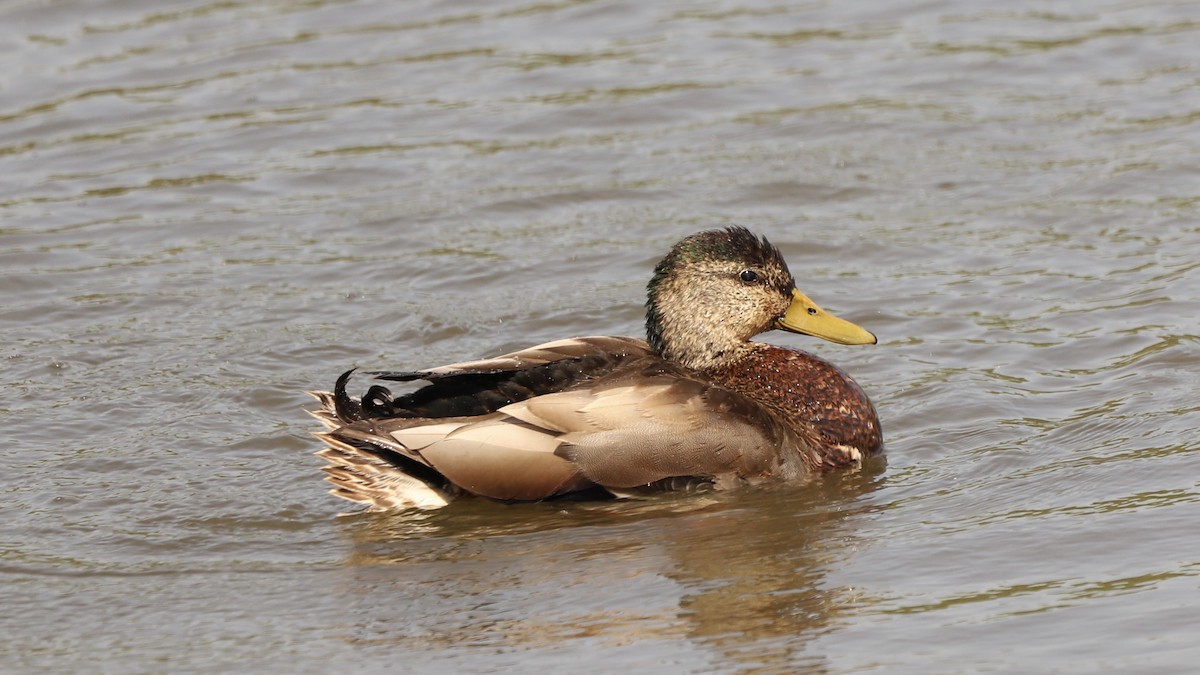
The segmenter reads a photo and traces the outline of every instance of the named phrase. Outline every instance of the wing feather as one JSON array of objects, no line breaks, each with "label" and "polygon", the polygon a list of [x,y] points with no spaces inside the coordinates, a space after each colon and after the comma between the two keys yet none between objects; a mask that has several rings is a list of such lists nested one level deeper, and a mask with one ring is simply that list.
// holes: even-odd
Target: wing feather
[{"label": "wing feather", "polygon": [[381,372],[372,373],[379,379],[406,381],[421,379],[433,381],[444,378],[470,374],[491,375],[533,368],[564,359],[579,359],[587,356],[604,355],[622,355],[632,357],[648,356],[653,353],[645,341],[637,338],[614,336],[587,336],[552,341],[500,356],[483,359],[455,363],[422,370]]},{"label": "wing feather", "polygon": [[585,489],[593,485],[574,464],[555,453],[562,441],[558,433],[505,416],[497,416],[490,420],[469,425],[452,432],[443,439],[424,448],[421,453],[425,460],[452,482],[472,493],[503,500],[538,500],[565,493]]},{"label": "wing feather", "polygon": [[750,400],[701,380],[665,376],[605,388],[597,387],[540,397],[501,410],[505,413],[561,435],[562,445],[558,453],[575,464],[584,475],[603,487],[626,488],[650,484],[672,477],[689,476],[712,478],[735,476],[753,482],[778,474],[800,476],[805,470],[795,449],[796,438],[782,423]]}]

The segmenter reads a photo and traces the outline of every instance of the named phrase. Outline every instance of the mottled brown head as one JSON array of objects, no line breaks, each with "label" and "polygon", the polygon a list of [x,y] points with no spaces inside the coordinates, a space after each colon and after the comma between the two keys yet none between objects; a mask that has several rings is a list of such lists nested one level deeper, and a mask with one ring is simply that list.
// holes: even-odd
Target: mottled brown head
[{"label": "mottled brown head", "polygon": [[829,315],[796,290],[792,276],[780,252],[763,237],[757,237],[747,229],[735,226],[693,234],[676,244],[656,267],[648,288],[646,327],[648,339],[655,351],[670,360],[700,371],[718,367],[742,355],[751,337],[774,328],[813,335],[848,344],[875,343],[875,337],[859,327]]}]

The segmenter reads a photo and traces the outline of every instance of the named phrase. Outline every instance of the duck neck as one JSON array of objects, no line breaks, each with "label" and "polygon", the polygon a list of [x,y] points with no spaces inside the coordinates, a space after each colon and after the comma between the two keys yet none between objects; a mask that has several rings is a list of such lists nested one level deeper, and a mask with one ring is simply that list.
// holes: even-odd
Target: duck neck
[{"label": "duck neck", "polygon": [[673,280],[661,279],[657,274],[651,282],[647,303],[646,325],[647,339],[653,350],[663,358],[697,371],[712,371],[725,366],[740,358],[752,348],[735,326],[715,315],[696,315],[694,308],[703,305],[703,298],[692,297],[696,287],[673,283]]}]

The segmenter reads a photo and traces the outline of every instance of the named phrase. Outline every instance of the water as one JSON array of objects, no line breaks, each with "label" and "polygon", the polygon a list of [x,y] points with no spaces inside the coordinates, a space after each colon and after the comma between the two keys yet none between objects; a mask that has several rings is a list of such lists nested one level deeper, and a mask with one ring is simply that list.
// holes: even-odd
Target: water
[{"label": "water", "polygon": [[[0,459],[1,670],[20,672],[351,672],[532,670],[742,672],[1191,671],[1200,601],[1200,494],[1195,375],[1200,352],[1200,23],[1193,2],[1058,3],[880,2],[834,3],[437,2],[17,2],[0,8],[0,347],[8,383],[0,392],[6,450]],[[654,261],[681,235],[728,222],[743,223],[779,244],[810,297],[881,336],[878,347],[846,348],[779,333],[765,339],[816,351],[852,372],[878,404],[888,460],[806,485],[639,503],[502,505],[466,502],[430,515],[337,515],[347,507],[323,493],[303,389],[328,386],[345,367],[410,368],[481,356],[571,335],[639,333],[644,285]]]}]

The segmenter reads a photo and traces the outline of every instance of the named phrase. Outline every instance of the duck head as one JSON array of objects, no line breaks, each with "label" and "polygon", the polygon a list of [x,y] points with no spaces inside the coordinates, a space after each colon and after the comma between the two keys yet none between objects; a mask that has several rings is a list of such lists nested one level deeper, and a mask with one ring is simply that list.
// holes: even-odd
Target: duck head
[{"label": "duck head", "polygon": [[654,350],[665,358],[697,370],[715,369],[742,356],[751,337],[774,328],[804,334],[843,344],[875,344],[876,336],[857,325],[831,315],[795,288],[795,282],[780,252],[763,237],[758,237],[745,228],[736,226],[694,234],[677,243],[656,267],[648,288],[646,328],[648,340]]}]

